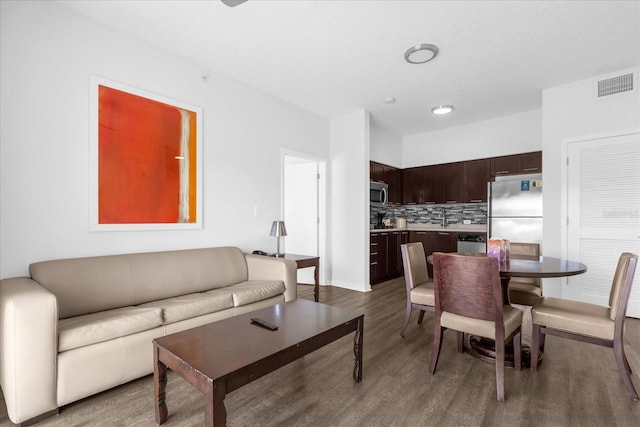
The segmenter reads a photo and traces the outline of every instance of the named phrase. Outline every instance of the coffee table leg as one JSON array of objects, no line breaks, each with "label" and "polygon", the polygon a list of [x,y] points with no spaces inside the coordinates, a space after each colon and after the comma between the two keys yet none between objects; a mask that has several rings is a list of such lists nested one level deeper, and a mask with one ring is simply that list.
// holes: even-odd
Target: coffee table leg
[{"label": "coffee table leg", "polygon": [[354,340],[354,348],[355,364],[353,374],[353,379],[358,383],[362,381],[362,364],[363,356],[362,358],[363,350],[363,317],[357,318],[357,329],[355,333]]},{"label": "coffee table leg", "polygon": [[161,424],[165,422],[168,415],[168,411],[166,403],[165,391],[167,382],[167,370],[166,365],[159,360],[159,351],[156,345],[154,343],[154,383],[155,405],[155,419],[157,424]]},{"label": "coffee table leg", "polygon": [[224,400],[226,393],[226,384],[222,381],[214,381],[209,387],[206,396],[205,425],[208,427],[222,427],[226,426],[226,410],[224,404]]}]

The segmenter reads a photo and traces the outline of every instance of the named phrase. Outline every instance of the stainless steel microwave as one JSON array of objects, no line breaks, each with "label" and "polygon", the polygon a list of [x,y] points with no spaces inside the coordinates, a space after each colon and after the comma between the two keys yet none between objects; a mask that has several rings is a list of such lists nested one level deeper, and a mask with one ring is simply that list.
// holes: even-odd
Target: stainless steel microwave
[{"label": "stainless steel microwave", "polygon": [[370,181],[370,206],[382,207],[387,205],[388,197],[387,199],[388,191],[388,184],[380,182]]}]

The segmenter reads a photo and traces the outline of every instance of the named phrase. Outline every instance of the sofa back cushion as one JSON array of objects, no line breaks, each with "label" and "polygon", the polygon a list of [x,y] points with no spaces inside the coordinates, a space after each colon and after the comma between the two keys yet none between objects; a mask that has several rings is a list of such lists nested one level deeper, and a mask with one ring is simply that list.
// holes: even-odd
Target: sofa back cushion
[{"label": "sofa back cushion", "polygon": [[248,279],[247,264],[243,253],[236,247],[219,247],[173,251],[103,256],[47,261],[31,264],[29,270],[32,278],[57,296],[59,319],[131,305],[135,305],[160,299],[232,285]]}]

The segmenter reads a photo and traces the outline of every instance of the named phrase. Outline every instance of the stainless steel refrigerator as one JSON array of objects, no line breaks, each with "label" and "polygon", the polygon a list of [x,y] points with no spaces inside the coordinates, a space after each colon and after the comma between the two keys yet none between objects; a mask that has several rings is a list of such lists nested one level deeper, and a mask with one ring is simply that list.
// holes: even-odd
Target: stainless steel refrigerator
[{"label": "stainless steel refrigerator", "polygon": [[540,243],[542,249],[543,213],[542,184],[542,174],[524,175],[497,178],[496,182],[489,182],[488,187],[488,237],[507,239],[512,242]]}]

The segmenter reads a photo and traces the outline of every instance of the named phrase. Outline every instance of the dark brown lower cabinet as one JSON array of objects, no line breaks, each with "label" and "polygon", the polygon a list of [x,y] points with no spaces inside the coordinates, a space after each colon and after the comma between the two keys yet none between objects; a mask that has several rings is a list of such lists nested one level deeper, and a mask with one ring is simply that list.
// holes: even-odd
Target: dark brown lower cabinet
[{"label": "dark brown lower cabinet", "polygon": [[[440,231],[409,231],[409,242],[422,242],[426,256],[430,255],[434,252],[453,252],[457,251],[457,245],[458,233],[444,230]],[[427,266],[429,277],[433,277],[432,265],[428,263]]]},{"label": "dark brown lower cabinet", "polygon": [[403,269],[400,245],[408,241],[408,231],[385,231],[383,232],[374,232],[370,233],[370,281],[372,285],[401,276],[403,273]]}]

